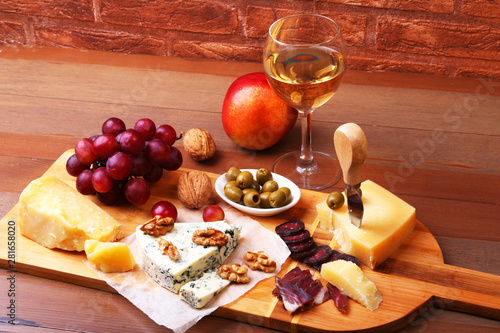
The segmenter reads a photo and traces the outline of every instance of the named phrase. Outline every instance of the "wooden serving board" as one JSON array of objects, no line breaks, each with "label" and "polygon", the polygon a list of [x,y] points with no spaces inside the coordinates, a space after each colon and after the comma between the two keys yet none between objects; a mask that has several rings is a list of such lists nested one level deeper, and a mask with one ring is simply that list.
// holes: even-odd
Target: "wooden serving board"
[{"label": "wooden serving board", "polygon": [[[439,307],[500,319],[500,276],[493,275],[444,264],[442,253],[434,237],[424,225],[417,220],[416,228],[402,246],[375,271],[363,266],[363,271],[377,286],[384,298],[379,308],[372,312],[350,299],[348,314],[339,314],[331,300],[302,314],[291,316],[271,293],[274,288],[274,278],[263,280],[249,292],[232,303],[216,310],[216,315],[271,328],[289,331],[353,331],[388,332],[407,326],[416,311],[434,304]],[[21,235],[16,225],[15,250],[16,258],[15,267],[17,271],[102,290],[114,291],[85,264],[85,254],[45,248]],[[135,227],[148,219],[152,205],[162,199],[171,200],[177,207],[181,205],[176,196],[177,177],[188,170],[182,168],[173,172],[166,172],[161,181],[152,186],[151,200],[140,208],[131,205],[113,206],[103,206],[93,197],[92,199],[120,222],[126,237],[134,232]],[[330,244],[333,234],[318,227],[315,205],[325,198],[326,194],[302,189],[302,197],[295,207],[275,217],[253,217],[271,231],[277,225],[290,219],[302,219],[318,244]],[[72,151],[66,151],[44,174],[57,177],[74,187],[75,179],[66,173],[65,164]],[[1,221],[0,244],[8,244],[8,226],[17,220],[17,204]],[[6,246],[0,253],[0,267],[11,269]],[[280,277],[298,264],[289,258],[283,266]],[[222,202],[213,191],[212,202]],[[218,174],[209,174],[214,184]]]}]

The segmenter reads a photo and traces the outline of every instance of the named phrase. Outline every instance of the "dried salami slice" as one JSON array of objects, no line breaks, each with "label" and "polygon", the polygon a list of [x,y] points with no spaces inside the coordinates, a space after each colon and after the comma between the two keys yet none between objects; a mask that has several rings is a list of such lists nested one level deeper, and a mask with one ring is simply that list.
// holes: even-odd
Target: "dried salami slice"
[{"label": "dried salami slice", "polygon": [[275,231],[280,237],[295,235],[301,232],[305,229],[305,225],[303,221],[297,220],[291,220],[276,226]]},{"label": "dried salami slice", "polygon": [[336,250],[333,250],[332,254],[328,261],[326,262],[330,262],[341,259],[343,260],[350,261],[354,263],[358,266],[360,266],[360,262],[359,261],[355,256],[344,253],[342,253]]},{"label": "dried salami slice", "polygon": [[300,243],[309,239],[310,238],[311,238],[310,232],[308,230],[304,230],[300,232],[300,233],[288,236],[283,236],[281,237],[284,242],[288,245],[292,245],[295,244]]},{"label": "dried salami slice", "polygon": [[301,252],[292,252],[290,255],[291,258],[295,260],[299,260],[299,261],[304,258],[312,255],[317,245],[315,243],[308,249],[304,250]]},{"label": "dried salami slice", "polygon": [[314,268],[318,270],[320,269],[322,264],[329,261],[330,257],[331,257],[334,250],[331,249],[330,246],[326,245],[322,245],[317,247],[316,247],[312,255],[304,258],[301,261],[309,266]]},{"label": "dried salami slice", "polygon": [[312,248],[317,246],[312,237],[306,240],[306,241],[288,246],[289,250],[293,253],[303,252],[308,250]]}]

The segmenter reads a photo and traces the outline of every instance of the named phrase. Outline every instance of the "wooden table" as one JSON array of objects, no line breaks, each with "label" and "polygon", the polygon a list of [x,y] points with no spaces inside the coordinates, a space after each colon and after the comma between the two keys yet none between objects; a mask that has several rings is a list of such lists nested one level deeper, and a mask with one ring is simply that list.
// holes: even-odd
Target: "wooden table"
[{"label": "wooden table", "polygon": [[[500,118],[500,84],[489,79],[446,78],[408,74],[368,73],[348,71],[338,94],[313,115],[313,148],[334,154],[332,139],[334,130],[344,122],[357,122],[364,130],[370,144],[363,178],[378,182],[417,208],[418,219],[434,234],[442,249],[446,263],[489,273],[500,275]],[[4,48],[0,54],[0,215],[5,215],[18,200],[20,192],[33,179],[41,176],[61,153],[73,147],[78,139],[97,133],[103,121],[111,116],[121,117],[128,125],[143,117],[149,117],[157,123],[169,123],[180,132],[195,127],[205,128],[215,137],[218,151],[214,159],[204,163],[193,162],[184,152],[184,167],[222,173],[237,160],[247,159],[251,164],[270,168],[275,157],[300,146],[299,122],[284,140],[267,151],[257,152],[240,149],[225,135],[221,121],[221,107],[227,89],[237,76],[263,69],[260,64],[198,60],[194,61],[172,58],[115,54],[56,49],[26,49]],[[133,331],[166,332],[120,295],[16,272],[16,296],[18,327],[6,324],[4,300],[8,289],[8,271],[1,270],[0,287],[2,306],[0,329],[17,332],[88,331],[96,332]],[[404,332],[423,332],[464,331],[499,332],[500,321],[444,310],[438,301],[428,310],[423,310],[410,319]],[[216,331],[221,332],[269,332],[273,330],[242,322],[244,318],[225,319],[214,315],[202,319],[190,332]],[[324,192],[344,187],[342,180]]]}]

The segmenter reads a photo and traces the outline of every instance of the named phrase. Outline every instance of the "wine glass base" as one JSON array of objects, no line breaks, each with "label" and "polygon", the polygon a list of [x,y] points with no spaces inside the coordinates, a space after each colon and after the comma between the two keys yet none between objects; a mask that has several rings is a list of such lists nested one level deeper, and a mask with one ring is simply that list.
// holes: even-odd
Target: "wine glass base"
[{"label": "wine glass base", "polygon": [[284,155],[277,159],[273,166],[272,171],[287,178],[295,183],[298,187],[303,189],[320,190],[331,186],[337,182],[341,174],[340,166],[337,160],[332,156],[323,152],[313,151],[314,164],[310,166],[300,166],[300,151],[294,151]]}]

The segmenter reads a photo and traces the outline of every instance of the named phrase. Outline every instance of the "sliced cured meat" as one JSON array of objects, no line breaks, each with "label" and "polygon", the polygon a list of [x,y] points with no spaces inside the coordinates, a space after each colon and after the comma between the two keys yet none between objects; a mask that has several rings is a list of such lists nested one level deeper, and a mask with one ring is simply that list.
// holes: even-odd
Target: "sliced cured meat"
[{"label": "sliced cured meat", "polygon": [[330,298],[332,299],[336,307],[341,313],[347,313],[348,297],[344,294],[336,287],[330,283],[327,283],[327,287]]},{"label": "sliced cured meat", "polygon": [[282,237],[285,236],[289,236],[298,234],[304,230],[305,228],[305,223],[299,220],[291,220],[276,226],[275,231],[278,235]]},{"label": "sliced cured meat", "polygon": [[[306,276],[311,275],[310,271],[306,270],[301,270],[298,266],[291,270],[283,276],[282,280],[292,284],[295,284]],[[274,296],[278,296],[279,299],[279,292],[277,288],[275,288],[272,293]]]},{"label": "sliced cured meat", "polygon": [[302,230],[300,233],[288,236],[281,236],[282,240],[288,245],[291,245],[303,242],[311,238],[310,233],[308,230]]},{"label": "sliced cured meat", "polygon": [[323,286],[319,280],[314,280],[307,289],[306,292],[312,297],[315,304],[315,305],[319,305],[325,302],[331,298],[328,289]]},{"label": "sliced cured meat", "polygon": [[[311,275],[310,273],[306,275],[301,279],[295,283],[299,288],[307,292],[307,291],[310,286],[315,280],[315,278],[313,278],[312,273]],[[304,270],[308,272],[310,271],[306,270]]]},{"label": "sliced cured meat", "polygon": [[282,299],[284,308],[292,314],[295,314],[303,312],[313,307],[314,303],[312,297],[306,292],[295,285],[285,281],[275,276],[276,286],[279,292],[280,298]]},{"label": "sliced cured meat", "polygon": [[317,246],[314,250],[311,255],[304,258],[301,261],[309,266],[318,270],[320,269],[322,264],[329,261],[330,257],[331,257],[334,250],[331,249],[330,246],[326,245],[320,245],[322,246]]}]

